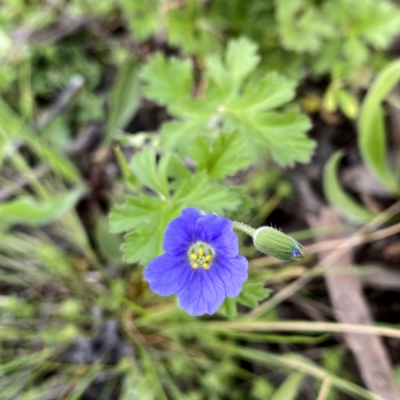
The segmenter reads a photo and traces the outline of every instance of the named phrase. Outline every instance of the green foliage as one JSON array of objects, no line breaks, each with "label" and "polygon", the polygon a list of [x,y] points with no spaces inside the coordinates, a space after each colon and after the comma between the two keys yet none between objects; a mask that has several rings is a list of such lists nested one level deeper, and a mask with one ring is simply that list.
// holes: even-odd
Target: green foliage
[{"label": "green foliage", "polygon": [[288,1],[282,0],[275,0],[278,25],[278,33],[285,48],[300,53],[309,53],[314,54],[320,51],[327,39],[333,39],[336,33],[332,22],[326,12],[313,5],[311,1],[307,0],[292,0]]},{"label": "green foliage", "polygon": [[120,0],[120,3],[123,10],[124,14],[128,20],[129,26],[135,39],[140,40],[146,39],[159,30],[160,26],[162,26],[162,19],[160,7],[162,3],[158,0],[140,1]]},{"label": "green foliage", "polygon": [[186,207],[193,206],[205,211],[223,214],[227,210],[234,210],[240,205],[241,200],[234,188],[225,187],[213,181],[213,177],[204,171],[200,171],[193,175],[184,173],[185,168],[176,157],[164,157],[157,163],[155,150],[146,148],[134,156],[129,166],[132,174],[141,185],[151,190],[151,194],[140,193],[136,196],[127,197],[124,204],[114,207],[109,217],[111,232],[118,233],[136,230],[125,236],[125,242],[122,247],[124,258],[127,262],[139,262],[144,265],[161,252],[161,246],[166,226],[174,218]]},{"label": "green foliage", "polygon": [[295,400],[299,391],[300,386],[304,378],[304,374],[300,372],[295,372],[288,376],[288,377],[274,393],[269,400]]},{"label": "green foliage", "polygon": [[107,133],[105,136],[105,141],[106,143],[111,141],[114,135],[114,131],[118,129],[123,129],[130,119],[138,109],[141,94],[138,77],[138,61],[135,59],[126,62],[120,71],[110,98],[110,110],[107,123]]},{"label": "green foliage", "polygon": [[362,106],[359,121],[359,145],[362,157],[367,167],[375,174],[382,184],[394,193],[400,194],[400,186],[396,177],[388,165],[389,154],[387,148],[387,142],[383,110],[381,104],[389,94],[400,78],[400,61],[394,61],[385,67],[378,75],[374,83],[369,90]]},{"label": "green foliage", "polygon": [[211,179],[218,179],[232,175],[237,171],[247,166],[250,162],[246,140],[237,130],[231,133],[221,132],[215,141],[210,145],[209,140],[204,137],[198,137],[194,143],[190,150],[191,155],[197,164],[196,167],[198,171],[206,170]]},{"label": "green foliage", "polygon": [[259,302],[269,297],[269,295],[273,292],[269,289],[264,288],[262,284],[254,282],[248,281],[243,284],[242,292],[235,298],[227,298],[224,302],[219,311],[228,317],[228,318],[233,319],[237,314],[237,303],[240,303],[249,307],[253,308],[257,306]]},{"label": "green foliage", "polygon": [[2,224],[13,224],[20,223],[28,225],[43,225],[61,217],[65,213],[73,208],[84,192],[80,187],[76,189],[52,199],[40,201],[28,196],[19,198],[0,205],[0,218]]},{"label": "green foliage", "polygon": [[[43,10],[43,1],[3,0],[0,16],[0,89],[0,186],[11,193],[0,206],[0,275],[1,377],[0,390],[2,399],[82,398],[90,384],[105,385],[99,399],[111,398],[115,387],[118,399],[169,399],[289,399],[297,394],[304,373],[318,381],[328,377],[339,399],[343,390],[354,397],[371,398],[371,393],[342,378],[342,357],[335,348],[329,356],[324,350],[323,368],[303,358],[252,349],[252,343],[276,343],[323,344],[326,336],[275,335],[231,329],[223,331],[217,327],[223,316],[199,319],[188,316],[176,306],[175,300],[151,295],[136,262],[145,265],[160,252],[164,233],[169,222],[188,206],[234,218],[264,219],[289,192],[276,166],[264,161],[268,152],[281,167],[309,161],[314,144],[305,134],[311,124],[299,110],[295,89],[303,77],[330,79],[326,98],[353,120],[358,116],[358,88],[388,61],[383,50],[398,31],[399,13],[393,2],[344,0],[206,1],[72,0]],[[360,125],[370,130],[360,134],[360,148],[367,163],[395,194],[392,172],[387,172],[382,103],[396,80],[396,68],[385,70],[363,104]],[[286,279],[292,266],[274,269],[267,265],[250,270],[251,279],[237,298],[227,300],[221,310],[242,329],[247,323],[236,303],[252,308],[271,294],[260,282],[270,278]],[[166,108],[171,118],[156,132],[138,132],[120,137],[139,107],[142,93]],[[105,128],[101,152],[68,158],[63,151],[74,139],[80,144],[89,122]],[[342,192],[337,177],[338,155],[328,162],[327,191],[345,212],[367,219],[370,215]],[[84,86],[45,129],[39,129],[42,113],[48,112],[76,73],[85,79]],[[244,366],[250,362],[272,370],[271,383],[278,370],[283,383],[274,385]],[[112,355],[123,355],[114,366],[108,355],[100,356],[100,341],[113,337],[108,324],[116,324],[115,340],[105,341]],[[77,349],[96,349],[94,358],[65,361]],[[87,16],[90,22],[71,32],[65,18]],[[120,139],[116,153],[123,177],[117,179],[110,144]],[[110,233],[102,209],[118,202],[109,215]],[[114,70],[119,70],[113,86],[109,82]],[[243,243],[241,253],[255,254]],[[140,113],[139,124],[149,117]],[[80,200],[79,216],[74,210]],[[143,92],[138,79],[146,83]],[[250,208],[258,209],[250,216]]]},{"label": "green foliage", "polygon": [[292,165],[296,162],[305,162],[309,160],[315,144],[305,136],[305,132],[310,127],[308,119],[297,110],[289,110],[278,112],[273,110],[286,104],[294,98],[294,83],[275,73],[264,75],[260,80],[255,70],[259,60],[256,46],[246,38],[230,41],[224,57],[210,56],[206,57],[204,83],[199,86],[206,88],[201,97],[191,98],[191,61],[181,61],[177,59],[167,60],[157,54],[144,69],[141,75],[145,82],[144,92],[148,97],[168,106],[171,113],[180,120],[165,123],[161,130],[162,148],[170,150],[177,149],[182,153],[200,135],[213,136],[216,129],[238,130],[250,144],[254,156],[268,150],[280,165]]},{"label": "green foliage", "polygon": [[372,219],[375,215],[374,213],[366,209],[360,205],[344,191],[340,185],[337,174],[338,166],[342,156],[341,152],[335,152],[330,158],[326,164],[324,171],[324,175],[323,179],[325,196],[326,196],[330,204],[337,209],[339,213],[351,220],[357,222],[366,222]]},{"label": "green foliage", "polygon": [[182,61],[175,58],[166,59],[158,52],[145,67],[142,71],[140,75],[143,80],[148,83],[144,88],[144,94],[148,97],[158,102],[163,105],[167,105],[186,101],[190,99],[190,93],[193,83],[192,64],[190,60]]}]

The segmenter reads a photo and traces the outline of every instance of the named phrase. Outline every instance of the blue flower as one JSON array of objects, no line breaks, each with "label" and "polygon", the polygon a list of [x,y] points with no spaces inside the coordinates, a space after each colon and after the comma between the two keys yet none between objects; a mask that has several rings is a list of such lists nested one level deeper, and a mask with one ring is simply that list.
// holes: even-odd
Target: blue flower
[{"label": "blue flower", "polygon": [[170,222],[165,233],[163,248],[165,253],[152,260],[147,267],[144,275],[150,286],[151,290],[162,296],[177,294],[180,306],[188,313],[192,315],[214,314],[222,304],[226,297],[236,297],[241,291],[242,285],[247,279],[248,262],[244,257],[238,254],[238,240],[233,231],[231,220],[214,215],[204,215],[194,208],[185,208],[179,217]]}]

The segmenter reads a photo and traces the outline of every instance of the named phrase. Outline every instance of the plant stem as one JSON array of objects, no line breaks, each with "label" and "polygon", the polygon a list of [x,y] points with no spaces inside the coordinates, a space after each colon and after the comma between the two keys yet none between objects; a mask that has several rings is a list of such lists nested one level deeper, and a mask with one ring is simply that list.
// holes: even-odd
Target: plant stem
[{"label": "plant stem", "polygon": [[233,228],[241,231],[247,234],[252,237],[254,236],[256,229],[253,228],[240,222],[234,221],[233,222]]}]

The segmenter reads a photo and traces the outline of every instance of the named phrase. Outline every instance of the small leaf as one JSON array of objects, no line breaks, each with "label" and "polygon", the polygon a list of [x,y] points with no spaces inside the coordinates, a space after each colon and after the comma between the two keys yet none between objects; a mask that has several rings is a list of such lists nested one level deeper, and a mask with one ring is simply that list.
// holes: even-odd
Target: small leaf
[{"label": "small leaf", "polygon": [[58,154],[52,150],[48,148],[42,148],[42,153],[45,161],[49,163],[51,167],[70,183],[77,184],[81,182],[82,180],[80,173],[73,163],[67,158]]},{"label": "small leaf", "polygon": [[235,299],[231,298],[226,298],[224,302],[220,308],[219,311],[220,312],[227,317],[227,318],[232,319],[237,315],[237,308]]},{"label": "small leaf", "polygon": [[120,2],[124,13],[124,17],[127,19],[129,27],[133,34],[135,40],[144,40],[148,38],[158,31],[162,23],[163,18],[159,3],[160,3],[160,0],[132,1],[128,0],[124,0]]},{"label": "small leaf", "polygon": [[156,53],[147,65],[141,70],[140,77],[147,83],[143,90],[146,96],[162,104],[170,105],[175,102],[180,101],[184,101],[191,98],[191,92],[193,84],[192,68],[192,63],[190,59],[184,60],[180,60],[174,57],[167,59],[159,53]]},{"label": "small leaf", "polygon": [[[178,179],[185,179],[190,178],[192,174],[184,164],[181,158],[180,158],[174,153],[169,153],[171,154],[164,155],[160,163],[164,165],[160,169],[165,171],[166,176],[171,178]],[[165,163],[165,168],[164,166]]]},{"label": "small leaf", "polygon": [[254,283],[247,281],[243,286],[242,292],[235,299],[236,301],[248,306],[252,308],[256,307],[260,301],[264,300],[269,297],[272,292],[271,289],[264,288],[261,283]]},{"label": "small leaf", "polygon": [[211,78],[216,84],[219,87],[221,95],[226,96],[230,93],[238,88],[242,84],[244,80],[256,67],[259,62],[260,58],[257,54],[257,46],[246,38],[240,38],[235,40],[231,40],[228,45],[224,60],[214,55],[206,58],[206,69]]},{"label": "small leaf", "polygon": [[168,187],[168,183],[167,178],[164,171],[162,171],[156,161],[156,154],[154,150],[150,148],[145,148],[134,156],[130,164],[130,168],[137,178],[139,179],[143,186],[145,186],[151,189],[155,192],[160,194],[165,197],[168,197],[169,192]]},{"label": "small leaf", "polygon": [[263,400],[270,399],[270,398],[274,391],[274,389],[273,385],[263,378],[258,377],[252,380],[251,398],[257,400]]},{"label": "small leaf", "polygon": [[370,89],[362,105],[358,127],[359,127],[359,133],[358,137],[361,154],[366,165],[385,187],[394,193],[400,194],[400,187],[398,181],[391,170],[388,164],[387,137],[386,139],[384,118],[381,104],[396,84],[400,79],[400,61],[394,61],[385,67],[378,75]]},{"label": "small leaf", "polygon": [[124,254],[124,260],[127,262],[133,263],[137,262],[145,266],[154,258],[160,254],[162,249],[162,244],[166,227],[169,222],[179,214],[180,209],[171,206],[162,208],[158,212],[153,214],[151,219],[148,220],[146,224],[139,224],[135,232],[130,233],[124,237],[124,244],[120,247]]},{"label": "small leaf", "polygon": [[256,67],[260,60],[260,57],[257,53],[257,47],[254,43],[243,37],[238,39],[229,41],[225,59],[226,67],[230,78],[231,86],[237,86],[241,85],[243,81]]},{"label": "small leaf", "polygon": [[30,225],[42,225],[47,224],[59,218],[74,207],[78,201],[83,196],[84,190],[79,187],[74,190],[55,197],[49,200],[43,200],[39,201],[31,196],[26,196],[0,204],[0,221],[7,223],[18,223]]},{"label": "small leaf", "polygon": [[241,112],[255,112],[266,111],[281,106],[294,98],[295,83],[277,73],[273,72],[266,75],[264,78],[249,82],[245,87],[240,97],[237,97],[231,100],[227,104],[227,108],[230,110],[235,110]]},{"label": "small leaf", "polygon": [[287,379],[281,384],[277,391],[271,396],[270,400],[295,400],[299,393],[299,389],[302,382],[304,378],[304,374],[300,372],[294,372],[289,375]]},{"label": "small leaf", "polygon": [[205,119],[197,119],[190,119],[186,121],[173,121],[165,123],[162,126],[160,134],[161,138],[161,147],[166,150],[171,151],[177,148],[183,153],[186,152],[188,146],[195,140],[197,136],[201,134],[204,129]]},{"label": "small leaf", "polygon": [[288,2],[284,0],[276,0],[276,16],[278,24],[277,28],[279,36],[284,48],[300,53],[315,53],[319,51],[323,45],[325,40],[329,38],[334,37],[336,32],[331,19],[328,14],[321,9],[316,7],[309,3],[302,0],[292,0]]},{"label": "small leaf", "polygon": [[183,207],[193,206],[205,211],[212,212],[223,215],[226,210],[235,210],[240,205],[241,201],[236,194],[236,190],[230,190],[230,188],[214,183],[210,182],[208,176],[204,173],[194,175],[190,180],[185,181],[175,195],[173,199],[174,203]]},{"label": "small leaf", "polygon": [[291,111],[281,114],[269,112],[261,114],[244,116],[238,121],[254,144],[255,148],[261,150],[268,149],[278,164],[292,166],[296,162],[308,162],[312,155],[315,143],[306,136],[305,131],[309,129],[310,123],[307,117],[296,111]]},{"label": "small leaf", "polygon": [[125,204],[115,206],[109,215],[110,231],[113,233],[118,233],[130,231],[137,226],[146,225],[152,220],[158,216],[158,214],[164,203],[162,200],[142,194],[138,198],[129,196],[126,199]]},{"label": "small leaf", "polygon": [[338,181],[337,170],[339,162],[343,154],[339,151],[332,155],[326,164],[324,171],[324,176],[323,180],[325,196],[326,196],[330,204],[342,215],[355,222],[367,222],[376,215],[363,207],[352,199],[348,194],[344,192]]},{"label": "small leaf", "polygon": [[134,59],[127,62],[121,69],[117,78],[113,89],[111,93],[110,104],[110,110],[107,122],[107,132],[104,139],[105,143],[109,143],[111,141],[114,130],[124,128],[125,126],[136,112],[138,108],[141,94],[138,76],[138,61]]},{"label": "small leaf", "polygon": [[231,133],[221,132],[215,141],[210,146],[208,138],[202,137],[198,137],[190,150],[190,153],[197,164],[196,167],[198,171],[206,170],[211,179],[216,180],[233,174],[248,165],[250,160],[249,158],[247,144],[245,137],[237,131]]},{"label": "small leaf", "polygon": [[102,255],[105,260],[112,263],[117,264],[121,263],[122,258],[121,256],[120,247],[122,243],[122,239],[118,236],[114,234],[110,233],[108,225],[106,220],[102,214],[98,213],[95,216],[94,235],[94,239],[96,243],[98,251]]},{"label": "small leaf", "polygon": [[355,119],[357,117],[359,109],[359,104],[358,100],[354,95],[354,94],[347,90],[341,89],[339,89],[337,95],[338,93],[338,98],[340,106],[342,110],[347,117],[351,119]]}]

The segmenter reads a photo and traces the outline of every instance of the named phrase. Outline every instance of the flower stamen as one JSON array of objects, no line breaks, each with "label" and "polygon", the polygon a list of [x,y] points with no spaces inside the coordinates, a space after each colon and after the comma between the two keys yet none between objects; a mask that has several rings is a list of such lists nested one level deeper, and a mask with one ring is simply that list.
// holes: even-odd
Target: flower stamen
[{"label": "flower stamen", "polygon": [[201,242],[196,242],[189,250],[188,255],[192,268],[196,269],[200,266],[206,270],[210,269],[212,260],[215,256],[215,252],[208,244]]}]

